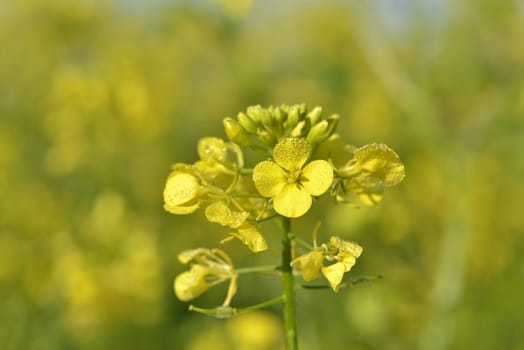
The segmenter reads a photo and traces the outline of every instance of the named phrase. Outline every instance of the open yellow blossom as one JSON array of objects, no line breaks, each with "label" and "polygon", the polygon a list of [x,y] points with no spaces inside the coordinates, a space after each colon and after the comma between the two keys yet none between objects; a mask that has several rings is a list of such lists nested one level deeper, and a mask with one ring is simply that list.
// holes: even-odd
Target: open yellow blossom
[{"label": "open yellow blossom", "polygon": [[231,210],[227,204],[222,201],[218,201],[209,205],[206,209],[205,213],[206,217],[209,221],[219,223],[220,225],[229,227],[236,230],[236,232],[230,233],[231,236],[237,238],[253,252],[259,252],[267,249],[267,244],[264,238],[257,228],[256,225],[247,220],[249,217],[249,213],[245,211],[237,211]]},{"label": "open yellow blossom", "polygon": [[206,194],[206,189],[201,184],[200,180],[192,166],[186,164],[178,163],[173,166],[172,172],[167,179],[163,194],[164,200],[164,209],[174,214],[191,214],[199,208],[201,196]]},{"label": "open yellow blossom", "polygon": [[[343,277],[344,273],[349,272],[356,262],[356,259],[362,254],[362,247],[353,242],[346,241],[336,236],[332,236],[329,242],[313,249],[313,250],[295,259],[291,264],[299,266],[304,280],[309,281],[316,279],[322,273],[327,280],[334,291],[337,292]],[[323,260],[336,262],[328,266],[323,266]]]},{"label": "open yellow blossom", "polygon": [[223,306],[227,306],[236,292],[236,275],[231,261],[227,254],[218,249],[197,248],[197,249],[183,251],[177,258],[184,264],[192,263],[190,270],[183,272],[176,277],[174,281],[174,287],[175,293],[180,300],[184,301],[188,301],[197,297],[213,286],[230,279],[230,284],[227,296],[224,302]]},{"label": "open yellow blossom", "polygon": [[269,160],[258,163],[253,170],[253,181],[261,196],[273,198],[273,207],[278,214],[291,218],[300,217],[308,211],[312,203],[312,196],[318,196],[326,192],[333,180],[333,169],[327,161],[321,160],[315,160],[307,164],[306,163],[311,155],[312,147],[306,139],[300,138],[284,138],[273,149],[273,161]]}]

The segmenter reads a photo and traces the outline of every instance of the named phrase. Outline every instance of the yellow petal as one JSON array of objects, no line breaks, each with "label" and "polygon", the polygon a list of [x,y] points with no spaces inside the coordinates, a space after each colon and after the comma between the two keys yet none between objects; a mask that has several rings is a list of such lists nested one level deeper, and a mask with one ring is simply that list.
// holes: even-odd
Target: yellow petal
[{"label": "yellow petal", "polygon": [[198,145],[198,153],[199,157],[203,160],[208,160],[222,163],[227,162],[228,154],[228,148],[223,140],[219,138],[215,137],[206,137],[199,140]]},{"label": "yellow petal", "polygon": [[281,192],[286,183],[286,179],[284,170],[279,166],[275,163],[271,161],[263,161],[258,163],[253,170],[253,176],[252,176],[255,186],[261,195],[265,197],[272,197]]},{"label": "yellow petal", "polygon": [[301,169],[308,159],[312,151],[312,147],[306,139],[300,138],[285,138],[276,145],[273,150],[273,157],[277,164],[286,169],[291,171]]},{"label": "yellow petal", "polygon": [[186,173],[174,172],[167,179],[163,194],[165,204],[170,207],[181,205],[189,202],[197,197],[201,192],[199,183],[196,177]]},{"label": "yellow petal", "polygon": [[233,211],[228,207],[226,203],[222,201],[217,202],[213,203],[206,207],[205,214],[207,219],[212,222],[218,223],[223,226],[227,226],[233,228],[237,228],[241,226],[249,216],[249,213],[244,211],[243,212]]},{"label": "yellow petal", "polygon": [[344,240],[337,236],[331,236],[328,245],[332,245],[333,246],[340,251],[348,253],[352,255],[356,258],[357,258],[361,255],[362,251],[363,250],[361,246],[356,243],[350,241]]},{"label": "yellow petal", "polygon": [[346,272],[350,271],[353,266],[354,266],[356,262],[356,257],[353,255],[345,252],[341,252],[336,256],[338,257],[340,262],[344,265],[344,272]]},{"label": "yellow petal", "polygon": [[273,205],[276,212],[286,217],[295,218],[304,215],[309,209],[311,207],[312,201],[311,195],[305,190],[298,187],[297,184],[286,184],[281,192],[276,195],[273,199]]},{"label": "yellow petal", "polygon": [[220,201],[211,204],[206,207],[205,212],[206,217],[210,222],[214,222],[226,227],[229,221],[229,217],[231,212],[228,206],[224,202]]},{"label": "yellow petal", "polygon": [[372,175],[365,174],[358,177],[354,177],[344,180],[344,185],[347,191],[351,192],[357,195],[362,203],[366,205],[373,205],[378,203],[382,200],[384,191],[384,183],[378,178],[372,176]]},{"label": "yellow petal", "polygon": [[295,260],[300,266],[300,267],[304,281],[311,281],[315,279],[319,276],[322,265],[324,259],[324,255],[322,250],[316,249],[299,257],[299,258]]},{"label": "yellow petal", "polygon": [[364,204],[370,206],[379,203],[383,198],[383,194],[381,193],[363,193],[358,195],[359,200]]},{"label": "yellow petal", "polygon": [[333,170],[331,165],[327,161],[321,160],[316,160],[307,164],[303,170],[300,183],[311,195],[318,196],[322,194],[328,190],[333,181]]},{"label": "yellow petal", "polygon": [[208,275],[208,269],[205,268],[199,265],[195,265],[188,271],[183,272],[176,277],[174,281],[174,290],[177,297],[182,301],[188,301],[194,299],[200,295],[213,285],[206,282],[206,275]]},{"label": "yellow petal", "polygon": [[343,263],[339,262],[338,262],[334,264],[326,267],[322,267],[321,271],[328,281],[335,292],[338,292],[339,285],[342,280],[345,271],[345,267]]},{"label": "yellow petal", "polygon": [[199,207],[200,206],[198,202],[195,202],[194,204],[182,206],[174,206],[166,204],[164,204],[164,209],[169,212],[173,214],[179,215],[183,215],[190,214],[196,211]]},{"label": "yellow petal", "polygon": [[184,264],[187,264],[198,256],[205,255],[209,255],[209,249],[203,248],[197,248],[195,249],[185,250],[179,253],[178,256],[179,261]]},{"label": "yellow petal", "polygon": [[395,152],[386,145],[382,144],[370,144],[357,149],[354,156],[357,164],[357,167],[366,171],[372,176],[381,180],[387,187],[395,185],[401,182],[405,175],[404,166]]},{"label": "yellow petal", "polygon": [[250,226],[243,228],[239,229],[238,232],[231,234],[240,240],[253,252],[255,253],[267,250],[267,243],[262,235],[255,226]]}]

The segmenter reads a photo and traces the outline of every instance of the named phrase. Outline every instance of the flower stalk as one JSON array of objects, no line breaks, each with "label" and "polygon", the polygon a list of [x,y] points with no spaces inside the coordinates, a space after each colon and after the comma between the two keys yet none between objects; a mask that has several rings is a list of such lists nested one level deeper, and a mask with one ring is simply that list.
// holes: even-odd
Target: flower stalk
[{"label": "flower stalk", "polygon": [[282,287],[285,300],[284,309],[284,320],[285,334],[286,350],[294,350],[298,349],[296,319],[296,306],[295,285],[293,277],[291,264],[292,258],[292,251],[291,242],[292,244],[291,223],[290,218],[282,216],[281,218],[282,226],[282,267]]}]

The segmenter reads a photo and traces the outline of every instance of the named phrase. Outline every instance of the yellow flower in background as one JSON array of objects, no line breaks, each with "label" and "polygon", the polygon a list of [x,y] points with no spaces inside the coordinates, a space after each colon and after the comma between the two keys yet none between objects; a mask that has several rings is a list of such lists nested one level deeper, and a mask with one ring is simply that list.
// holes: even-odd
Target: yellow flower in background
[{"label": "yellow flower in background", "polygon": [[273,207],[278,214],[291,218],[300,217],[308,211],[312,203],[312,196],[318,196],[326,192],[333,180],[333,171],[331,165],[325,160],[315,160],[305,165],[311,154],[312,148],[308,141],[302,138],[284,138],[273,149],[273,160],[258,162],[253,171],[253,181],[261,196],[273,198]]},{"label": "yellow flower in background", "polygon": [[[356,259],[362,254],[362,247],[353,242],[346,241],[336,236],[332,236],[329,242],[313,249],[313,250],[295,259],[292,263],[300,268],[304,281],[310,281],[319,277],[320,273],[326,278],[334,291],[337,292],[343,277],[344,273],[349,272],[356,262]],[[323,260],[336,262],[328,266],[323,266]]]},{"label": "yellow flower in background", "polygon": [[230,233],[231,236],[237,238],[253,252],[259,252],[267,249],[267,244],[264,238],[257,228],[255,224],[250,222],[248,219],[250,215],[245,211],[232,211],[224,201],[219,201],[209,205],[205,211],[206,217],[209,221],[238,230],[236,232]]},{"label": "yellow flower in background", "polygon": [[189,270],[182,273],[177,276],[174,281],[174,290],[177,297],[182,301],[188,301],[197,297],[210,288],[227,280],[230,279],[230,286],[225,300],[222,306],[227,306],[236,292],[236,276],[233,265],[228,255],[220,249],[214,249],[198,248],[196,249],[183,251],[178,257],[183,264],[192,264]]},{"label": "yellow flower in background", "polygon": [[387,146],[383,144],[372,144],[361,147],[355,150],[353,158],[348,164],[341,169],[339,173],[343,178],[344,190],[355,193],[364,204],[371,205],[380,202],[383,196],[383,192],[385,188],[393,186],[401,182],[405,176],[404,166],[395,152]]}]

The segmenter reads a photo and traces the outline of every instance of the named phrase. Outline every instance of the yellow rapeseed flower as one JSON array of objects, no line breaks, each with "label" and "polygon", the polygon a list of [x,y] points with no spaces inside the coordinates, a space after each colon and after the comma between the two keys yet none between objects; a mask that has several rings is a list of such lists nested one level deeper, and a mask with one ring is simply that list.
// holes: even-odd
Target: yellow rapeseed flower
[{"label": "yellow rapeseed flower", "polygon": [[333,169],[327,161],[321,160],[315,160],[305,165],[311,155],[312,147],[306,139],[300,138],[284,138],[273,149],[273,160],[262,161],[256,165],[253,171],[253,181],[261,196],[273,198],[273,207],[278,214],[291,218],[300,217],[308,211],[312,203],[312,196],[318,196],[326,192],[333,180]]},{"label": "yellow rapeseed flower", "polygon": [[[356,259],[362,254],[362,247],[353,242],[346,241],[336,236],[332,236],[329,242],[313,249],[313,250],[295,259],[291,264],[299,266],[304,280],[309,281],[316,279],[322,273],[327,280],[334,291],[337,292],[343,277],[344,273],[349,272],[356,262]],[[323,266],[323,260],[336,262],[328,266]]]}]

